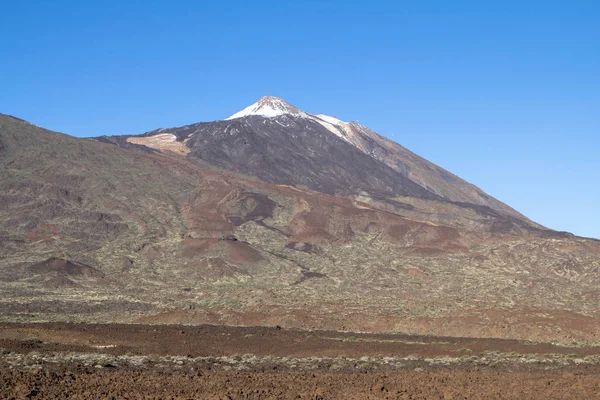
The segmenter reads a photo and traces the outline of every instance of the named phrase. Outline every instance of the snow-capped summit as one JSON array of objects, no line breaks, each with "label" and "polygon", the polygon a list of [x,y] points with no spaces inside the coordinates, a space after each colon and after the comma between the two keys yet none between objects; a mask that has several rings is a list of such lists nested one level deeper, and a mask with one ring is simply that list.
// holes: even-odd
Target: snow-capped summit
[{"label": "snow-capped summit", "polygon": [[257,115],[269,118],[287,114],[303,116],[307,114],[286,102],[283,99],[271,96],[264,96],[255,103],[232,115],[225,120],[229,120],[253,115]]},{"label": "snow-capped summit", "polygon": [[314,121],[318,123],[342,139],[362,149],[360,134],[355,128],[352,123],[345,122],[334,117],[323,114],[311,114],[303,111],[291,105],[281,98],[270,96],[264,96],[258,101],[225,119],[230,120],[250,116],[261,116],[267,118],[272,118],[284,115],[292,115]]}]

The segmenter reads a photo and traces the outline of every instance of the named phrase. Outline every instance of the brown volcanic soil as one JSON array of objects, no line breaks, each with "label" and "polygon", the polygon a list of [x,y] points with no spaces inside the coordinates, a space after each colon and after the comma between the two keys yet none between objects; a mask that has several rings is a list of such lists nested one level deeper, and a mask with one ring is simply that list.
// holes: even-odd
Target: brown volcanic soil
[{"label": "brown volcanic soil", "polygon": [[158,371],[81,368],[70,366],[44,371],[30,371],[0,370],[0,378],[9,389],[2,398],[14,399],[21,398],[46,399],[54,398],[103,399],[129,398],[180,399],[393,399],[595,399],[599,394],[597,370],[581,369],[574,373],[557,371],[543,372],[454,371],[446,370],[422,371],[403,371],[391,373],[311,372],[246,372],[194,370]]},{"label": "brown volcanic soil", "polygon": [[[308,189],[311,185],[292,187],[275,178],[267,182],[169,151],[159,152],[130,142],[123,148],[96,140],[83,140],[44,130],[8,116],[0,116],[0,171],[0,322],[162,323],[281,326],[285,328],[382,332],[600,343],[600,242],[545,230],[530,222],[477,205],[430,199],[426,196],[386,196],[373,192],[343,198]],[[449,193],[444,182],[456,178],[436,170],[436,193]],[[200,124],[174,133],[181,141],[205,125]],[[384,182],[358,182],[356,187],[388,185]],[[246,156],[261,154],[244,146]],[[381,164],[380,173],[397,173]],[[265,173],[279,175],[279,169],[267,169]],[[227,144],[232,135],[225,134],[221,143]],[[397,154],[390,147],[386,160]]]},{"label": "brown volcanic soil", "polygon": [[0,324],[0,398],[74,398],[85,399],[108,398],[303,399],[549,399],[591,399],[600,397],[600,347],[572,348],[511,340],[477,339],[292,330],[258,327],[115,325],[54,324]]}]

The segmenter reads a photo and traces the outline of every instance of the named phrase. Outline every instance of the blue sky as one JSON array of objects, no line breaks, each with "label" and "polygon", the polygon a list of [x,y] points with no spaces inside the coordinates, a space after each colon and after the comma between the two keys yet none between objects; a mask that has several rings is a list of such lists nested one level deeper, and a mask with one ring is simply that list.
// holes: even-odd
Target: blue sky
[{"label": "blue sky", "polygon": [[475,184],[541,224],[600,239],[600,2],[568,1],[296,1],[292,2],[124,1],[29,1],[3,0],[0,5],[0,111],[29,120],[38,125],[77,136],[144,132],[152,129],[225,118],[264,95],[276,95],[309,112],[330,114],[345,120],[357,120]]}]

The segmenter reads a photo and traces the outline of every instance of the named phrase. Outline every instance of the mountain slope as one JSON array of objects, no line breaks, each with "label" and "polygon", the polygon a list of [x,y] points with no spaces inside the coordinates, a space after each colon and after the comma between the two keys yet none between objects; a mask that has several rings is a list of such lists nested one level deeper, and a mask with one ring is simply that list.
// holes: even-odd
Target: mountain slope
[{"label": "mountain slope", "polygon": [[265,96],[255,103],[225,120],[230,120],[255,115],[270,118],[283,115],[291,115],[311,120],[318,123],[343,140],[351,144],[366,154],[384,163],[433,193],[452,201],[469,203],[487,206],[495,210],[520,218],[525,217],[505,204],[484,193],[482,190],[415,154],[398,144],[355,122],[345,122],[333,117],[322,114],[313,115],[300,110],[281,99],[269,96]]},{"label": "mountain slope", "polygon": [[[401,175],[383,163],[373,162],[372,158],[335,136],[315,122],[290,115],[282,115],[272,118],[263,118],[256,116],[249,116],[240,119],[193,125],[194,132],[188,136],[186,144],[190,151],[187,157],[194,157],[225,168],[256,176],[269,182],[284,184],[300,185],[329,194],[354,194],[364,191],[381,196],[399,195],[433,199],[438,197]],[[179,137],[183,131],[176,129],[169,131]]]},{"label": "mountain slope", "polygon": [[[359,194],[358,198],[331,195],[299,187],[270,182],[210,165],[206,162],[168,149],[162,151],[127,142],[127,138],[78,139],[43,129],[14,118],[0,115],[0,293],[0,319],[14,321],[66,320],[92,322],[219,323],[237,325],[281,325],[286,327],[408,332],[450,335],[592,340],[600,332],[598,302],[600,267],[600,245],[595,241],[557,234],[483,206],[461,204],[421,193],[404,197],[401,203]],[[255,124],[261,116],[249,116],[229,122]],[[121,142],[129,148],[114,145]]]},{"label": "mountain slope", "polygon": [[19,268],[2,271],[14,275],[34,260],[41,261],[54,257],[66,257],[96,267],[101,259],[104,272],[118,271],[127,254],[142,243],[162,241],[181,236],[184,224],[179,212],[179,199],[194,187],[195,181],[183,179],[173,180],[161,165],[147,158],[144,153],[119,149],[92,141],[73,138],[66,135],[48,131],[14,118],[0,115],[0,141],[5,149],[0,154],[0,167],[2,171],[0,182],[0,253],[3,266],[12,265]]},{"label": "mountain slope", "polygon": [[275,97],[266,96],[223,121],[194,124],[178,128],[160,129],[137,137],[103,138],[123,146],[141,145],[162,150],[171,150],[231,170],[253,175],[270,182],[303,186],[326,193],[355,196],[366,193],[375,198],[416,197],[483,206],[541,228],[513,209],[483,192],[478,188],[365,127],[353,122],[347,123],[328,115],[307,113]]},{"label": "mountain slope", "polygon": [[391,167],[421,186],[435,194],[452,201],[482,205],[518,218],[525,218],[524,216],[505,204],[490,196],[477,187],[419,156],[400,145],[382,136],[362,125],[353,122],[347,123],[341,122],[336,126],[341,126],[344,131],[348,133],[348,137],[354,145],[367,154]]}]

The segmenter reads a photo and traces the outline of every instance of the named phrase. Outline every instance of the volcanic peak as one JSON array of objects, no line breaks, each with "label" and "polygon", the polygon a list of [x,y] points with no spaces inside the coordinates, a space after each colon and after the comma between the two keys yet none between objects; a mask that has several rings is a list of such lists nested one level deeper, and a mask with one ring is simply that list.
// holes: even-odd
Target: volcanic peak
[{"label": "volcanic peak", "polygon": [[316,122],[344,140],[351,143],[356,144],[355,132],[353,132],[349,123],[340,120],[335,117],[322,114],[311,114],[301,110],[291,105],[281,98],[270,96],[264,96],[258,101],[225,119],[230,120],[250,116],[261,116],[267,118],[272,118],[284,115],[292,115],[304,118]]},{"label": "volcanic peak", "polygon": [[287,114],[302,116],[306,116],[306,113],[291,105],[282,99],[277,97],[269,96],[264,96],[256,102],[240,111],[225,119],[230,120],[247,116],[257,115],[269,118]]}]

